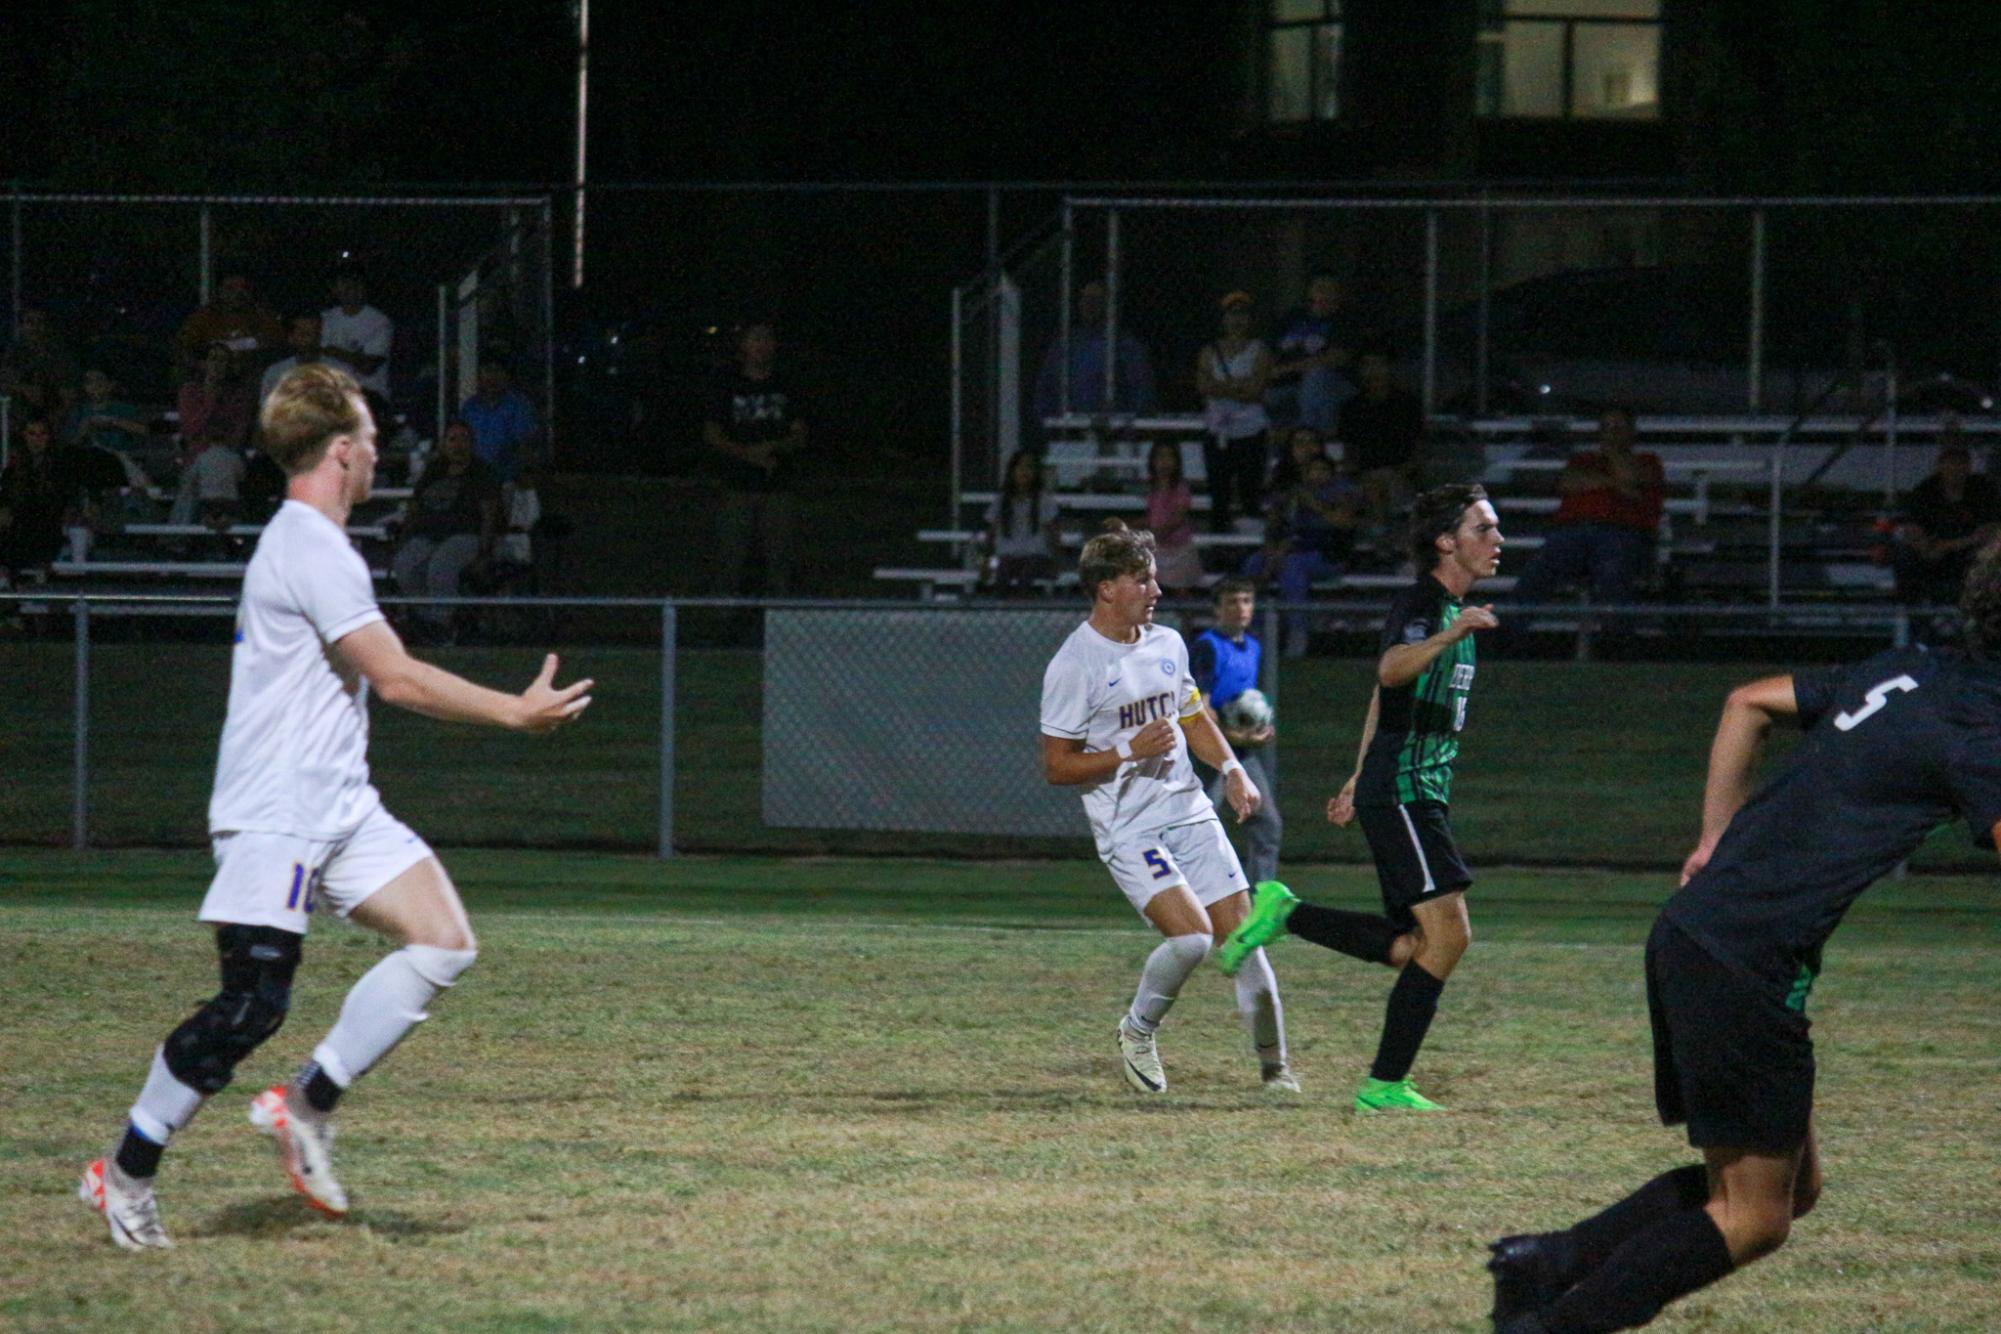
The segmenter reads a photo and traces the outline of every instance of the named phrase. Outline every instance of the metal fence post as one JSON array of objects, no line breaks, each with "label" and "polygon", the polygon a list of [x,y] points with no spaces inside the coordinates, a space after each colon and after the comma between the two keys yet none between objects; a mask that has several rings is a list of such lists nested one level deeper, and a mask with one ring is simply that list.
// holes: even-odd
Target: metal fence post
[{"label": "metal fence post", "polygon": [[664,860],[673,858],[674,807],[677,608],[671,601],[662,604],[661,652],[661,713],[659,751],[660,774],[659,785],[659,822],[657,856]]},{"label": "metal fence post", "polygon": [[89,603],[79,596],[73,604],[75,661],[74,673],[72,848],[78,852],[89,847],[89,705],[90,686]]}]

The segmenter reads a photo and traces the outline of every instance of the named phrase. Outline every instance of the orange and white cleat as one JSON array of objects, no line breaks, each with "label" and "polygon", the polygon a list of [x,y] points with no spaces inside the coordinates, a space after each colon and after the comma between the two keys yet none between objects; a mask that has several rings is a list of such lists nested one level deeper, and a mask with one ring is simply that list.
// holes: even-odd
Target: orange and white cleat
[{"label": "orange and white cleat", "polygon": [[332,1173],[332,1146],[334,1131],[330,1118],[299,1113],[291,1106],[294,1091],[287,1085],[279,1083],[253,1098],[248,1115],[252,1125],[273,1138],[290,1182],[311,1207],[331,1217],[343,1217],[348,1210],[347,1196]]},{"label": "orange and white cleat", "polygon": [[78,1186],[78,1198],[106,1219],[113,1242],[127,1251],[173,1248],[160,1222],[157,1202],[150,1182],[130,1178],[109,1158],[101,1158],[91,1162],[84,1171]]}]

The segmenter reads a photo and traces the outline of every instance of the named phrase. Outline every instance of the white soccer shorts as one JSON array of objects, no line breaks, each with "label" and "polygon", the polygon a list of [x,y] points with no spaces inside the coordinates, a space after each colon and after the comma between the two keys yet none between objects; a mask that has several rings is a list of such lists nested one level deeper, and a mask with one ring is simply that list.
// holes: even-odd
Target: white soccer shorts
[{"label": "white soccer shorts", "polygon": [[1204,908],[1250,888],[1238,858],[1219,819],[1211,818],[1160,830],[1148,838],[1125,842],[1114,847],[1102,860],[1136,912],[1144,913],[1145,905],[1160,891],[1185,883]]},{"label": "white soccer shorts", "polygon": [[200,909],[199,921],[272,927],[301,935],[306,935],[310,914],[324,906],[345,918],[354,908],[411,867],[435,854],[423,839],[378,805],[349,836],[332,842],[282,834],[250,831],[215,835],[211,841],[218,869]]}]

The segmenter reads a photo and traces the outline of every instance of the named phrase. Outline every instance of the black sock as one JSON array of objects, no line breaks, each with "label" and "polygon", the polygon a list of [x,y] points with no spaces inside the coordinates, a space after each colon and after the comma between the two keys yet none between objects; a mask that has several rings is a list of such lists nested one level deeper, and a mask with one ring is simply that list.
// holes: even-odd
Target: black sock
[{"label": "black sock", "polygon": [[295,1083],[310,1108],[322,1114],[329,1114],[334,1110],[344,1090],[329,1077],[317,1062],[310,1062],[301,1072]]},{"label": "black sock", "polygon": [[1370,1072],[1372,1078],[1392,1082],[1406,1078],[1427,1033],[1445,983],[1412,961],[1402,969],[1387,1003],[1385,1021],[1377,1053]]},{"label": "black sock", "polygon": [[1391,961],[1391,948],[1400,932],[1388,919],[1379,915],[1340,910],[1300,901],[1285,920],[1288,932],[1314,943],[1368,962],[1387,964]]},{"label": "black sock", "polygon": [[137,1179],[150,1179],[156,1174],[165,1146],[152,1142],[128,1124],[123,1140],[115,1156],[116,1163],[127,1176]]},{"label": "black sock", "polygon": [[1574,1285],[1601,1266],[1628,1238],[1675,1214],[1702,1207],[1709,1198],[1707,1171],[1703,1164],[1691,1164],[1657,1176],[1622,1200],[1564,1232],[1553,1235],[1560,1279],[1567,1285]]},{"label": "black sock", "polygon": [[1722,1279],[1735,1268],[1723,1235],[1703,1208],[1680,1211],[1629,1237],[1604,1264],[1539,1314],[1550,1334],[1599,1334],[1646,1325],[1670,1302]]}]

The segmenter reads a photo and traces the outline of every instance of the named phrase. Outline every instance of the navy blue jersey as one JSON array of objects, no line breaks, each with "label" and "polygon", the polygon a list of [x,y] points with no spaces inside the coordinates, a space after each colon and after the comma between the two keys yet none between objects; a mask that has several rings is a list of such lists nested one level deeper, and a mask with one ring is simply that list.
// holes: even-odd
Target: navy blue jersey
[{"label": "navy blue jersey", "polygon": [[1855,666],[1811,670],[1793,676],[1800,723],[1808,733],[1780,770],[1733,818],[1708,863],[1667,905],[1664,914],[1716,956],[1787,988],[1800,1003],[1818,968],[1822,947],[1860,892],[1899,864],[1940,825],[1957,817],[1969,822],[1977,842],[1986,844],[2001,813],[2001,662],[1959,653],[1910,648],[1888,651]]}]

